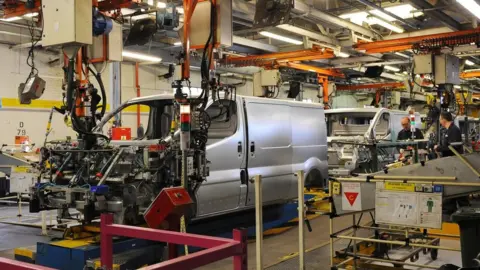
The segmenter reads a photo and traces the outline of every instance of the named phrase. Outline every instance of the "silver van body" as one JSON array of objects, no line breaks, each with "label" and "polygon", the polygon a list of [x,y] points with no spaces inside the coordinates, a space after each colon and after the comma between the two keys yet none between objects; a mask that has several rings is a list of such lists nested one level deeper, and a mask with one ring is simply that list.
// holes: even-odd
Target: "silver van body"
[{"label": "silver van body", "polygon": [[[402,118],[409,116],[408,111],[392,110],[384,108],[351,108],[347,109],[333,109],[325,111],[327,122],[328,131],[329,157],[329,164],[330,168],[338,171],[339,169],[346,174],[357,169],[360,164],[370,162],[372,158],[370,150],[362,145],[371,144],[378,142],[396,142],[398,132],[402,130],[401,121]],[[419,113],[416,113],[415,124],[417,128],[422,129],[421,117]],[[425,139],[428,134],[424,134]]]},{"label": "silver van body", "polygon": [[[297,197],[297,179],[294,172],[304,169],[307,184],[324,185],[328,178],[327,139],[324,109],[318,104],[242,96],[236,96],[234,101],[209,102],[206,111],[213,120],[209,130],[207,148],[207,158],[209,162],[210,175],[201,185],[196,195],[197,208],[195,219],[204,218],[254,208],[254,184],[249,180],[256,175],[262,175],[264,205],[283,203]],[[124,104],[121,108],[145,102],[168,100],[171,102],[173,95],[155,95],[133,99]],[[137,141],[111,142],[123,145],[142,143]],[[111,113],[101,122],[102,126],[116,113]],[[148,138],[157,141],[161,138]],[[149,124],[154,123],[149,119]]]}]

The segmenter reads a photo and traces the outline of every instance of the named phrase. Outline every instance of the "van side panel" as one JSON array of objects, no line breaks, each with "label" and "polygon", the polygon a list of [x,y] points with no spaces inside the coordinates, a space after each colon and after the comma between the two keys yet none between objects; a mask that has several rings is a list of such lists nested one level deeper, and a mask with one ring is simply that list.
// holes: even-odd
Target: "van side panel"
[{"label": "van side panel", "polygon": [[[290,120],[291,113],[289,103],[276,100],[252,98],[245,98],[246,111],[248,122],[248,173],[251,178],[257,175],[262,175],[262,179],[263,199],[264,203],[270,203],[276,201],[283,200],[289,195],[293,178],[292,165],[292,136]],[[247,201],[247,205],[254,205],[254,185],[249,182]]]},{"label": "van side panel", "polygon": [[[292,159],[293,171],[304,170],[306,177],[314,169],[321,173],[322,179],[318,179],[320,185],[328,176],[328,165],[327,154],[328,150],[327,143],[327,136],[324,109],[318,106],[312,107],[302,106],[304,105],[291,104],[292,122],[292,140],[293,154]],[[295,178],[295,183],[290,197],[297,197],[296,193],[297,187]]]}]

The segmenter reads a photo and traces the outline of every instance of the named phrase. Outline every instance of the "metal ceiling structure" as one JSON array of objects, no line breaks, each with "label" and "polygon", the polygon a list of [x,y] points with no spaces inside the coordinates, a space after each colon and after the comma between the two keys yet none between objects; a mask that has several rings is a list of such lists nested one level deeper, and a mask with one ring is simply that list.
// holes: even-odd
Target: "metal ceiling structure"
[{"label": "metal ceiling structure", "polygon": [[[302,0],[294,0],[288,23],[260,29],[253,28],[255,15],[255,3],[242,0],[232,0],[234,34],[233,39],[234,45],[225,52],[247,56],[246,60],[262,54],[269,54],[306,51],[318,46],[328,49],[331,53],[298,55],[287,62],[291,64],[301,64],[319,68],[340,70],[347,74],[351,71],[358,72],[370,66],[387,65],[396,67],[392,70],[386,70],[379,80],[402,80],[405,76],[401,72],[409,69],[412,54],[410,50],[412,42],[420,40],[422,36],[429,35],[450,33],[454,31],[474,28],[476,21],[470,13],[455,3],[450,4],[440,0],[435,3],[422,0],[410,0],[406,2],[411,5],[410,14],[403,16],[391,10],[397,6],[406,6],[404,1],[335,0],[306,2]],[[29,17],[14,21],[10,18],[38,11],[40,1],[38,0],[34,9],[24,9],[24,1],[17,1],[3,1],[3,15],[8,21],[0,21],[0,41],[19,48],[23,46],[15,25],[25,25]],[[182,49],[173,45],[178,34],[163,30],[157,33],[148,44],[141,46],[133,46],[128,49],[158,55],[167,63],[176,61],[174,55]],[[127,8],[142,14],[157,10],[156,6],[148,5],[159,1],[135,0],[98,0],[99,9],[107,10],[112,6]],[[267,30],[277,34],[303,40],[302,45],[293,45],[259,35],[259,30]],[[367,20],[359,23],[352,18],[347,18],[343,15],[364,12],[368,18],[374,15],[383,20],[382,24],[369,24]],[[473,57],[480,53],[476,46],[469,48],[455,48],[460,56],[473,61],[475,66],[480,63]],[[393,33],[389,26],[391,23],[404,33]],[[130,24],[125,22],[124,31],[128,33]],[[400,38],[408,39],[409,43],[398,42]],[[388,50],[383,46],[373,45],[388,43]],[[229,70],[229,66],[223,66],[222,69]],[[198,65],[193,58],[192,65]],[[18,6],[11,6],[16,2]]]}]

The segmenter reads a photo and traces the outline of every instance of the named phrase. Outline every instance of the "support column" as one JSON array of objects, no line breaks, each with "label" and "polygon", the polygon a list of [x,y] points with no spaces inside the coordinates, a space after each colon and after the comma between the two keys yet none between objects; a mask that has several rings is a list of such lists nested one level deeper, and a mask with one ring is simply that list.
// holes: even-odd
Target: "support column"
[{"label": "support column", "polygon": [[[109,98],[110,110],[112,111],[116,110],[120,106],[122,102],[121,97],[121,63],[119,62],[113,62],[109,65],[111,65],[110,70],[110,81]],[[121,119],[121,114],[117,114],[119,115],[116,115],[114,120],[118,123]]]}]

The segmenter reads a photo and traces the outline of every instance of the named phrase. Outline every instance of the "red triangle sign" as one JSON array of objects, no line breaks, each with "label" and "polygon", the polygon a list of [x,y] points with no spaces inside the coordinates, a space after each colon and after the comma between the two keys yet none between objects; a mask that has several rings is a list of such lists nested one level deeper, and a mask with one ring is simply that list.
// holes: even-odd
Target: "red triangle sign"
[{"label": "red triangle sign", "polygon": [[359,193],[357,192],[344,192],[346,198],[352,207],[354,203],[355,203],[356,199],[357,198]]}]

